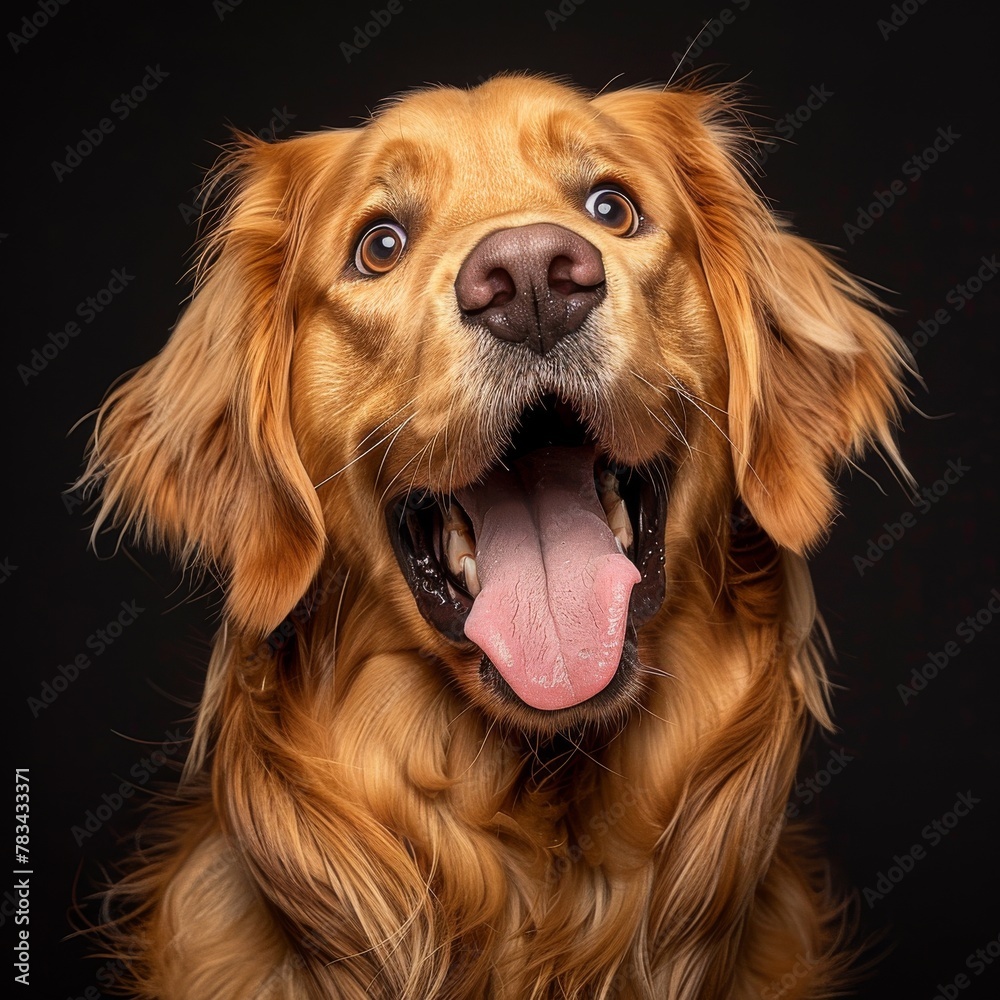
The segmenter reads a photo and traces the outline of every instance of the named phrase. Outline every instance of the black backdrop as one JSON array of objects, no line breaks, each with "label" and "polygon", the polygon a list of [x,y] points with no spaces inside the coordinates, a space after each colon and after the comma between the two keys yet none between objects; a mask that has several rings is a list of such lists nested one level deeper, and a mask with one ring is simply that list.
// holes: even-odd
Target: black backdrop
[{"label": "black backdrop", "polygon": [[[436,5],[418,0],[365,0],[337,5],[229,1],[158,5],[20,0],[5,13],[8,196],[1,225],[5,278],[4,397],[10,404],[1,558],[14,768],[30,768],[30,991],[54,999],[103,996],[107,969],[68,934],[74,897],[86,897],[133,820],[133,807],[172,769],[214,626],[217,594],[191,599],[188,584],[160,557],[102,541],[99,558],[86,547],[90,516],[75,497],[60,494],[77,474],[90,423],[72,431],[116,377],[158,351],[189,287],[185,275],[195,231],[193,190],[230,124],[281,139],[300,131],[353,124],[388,94],[427,82],[468,85],[505,68],[561,74],[590,89],[667,79],[691,37],[709,25],[691,51],[693,65],[745,84],[760,126],[772,122],[780,141],[763,152],[762,190],[801,232],[836,249],[849,269],[885,287],[928,386],[912,385],[923,412],[905,419],[902,451],[927,497],[914,505],[877,460],[843,481],[844,514],[813,566],[818,594],[838,651],[837,733],[818,743],[792,804],[820,819],[843,882],[867,893],[860,906],[865,929],[886,928],[893,949],[860,997],[994,996],[1000,984],[996,871],[997,744],[994,731],[999,598],[996,552],[996,280],[995,121],[986,10],[935,0],[845,5],[690,0],[652,15],[634,0]],[[8,956],[14,939],[12,874],[1,907]],[[136,792],[117,809],[126,779]]]}]

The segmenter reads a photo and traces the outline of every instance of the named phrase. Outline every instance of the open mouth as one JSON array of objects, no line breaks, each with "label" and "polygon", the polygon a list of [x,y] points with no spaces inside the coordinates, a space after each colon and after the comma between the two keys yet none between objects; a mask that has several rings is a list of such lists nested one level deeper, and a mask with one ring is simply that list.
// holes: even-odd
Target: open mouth
[{"label": "open mouth", "polygon": [[484,653],[479,675],[496,693],[539,710],[554,711],[579,705],[621,688],[637,672],[635,630],[651,619],[661,605],[665,592],[663,534],[666,505],[664,470],[619,467],[602,454],[572,405],[551,396],[523,412],[507,452],[475,483],[445,495],[415,490],[389,504],[386,513],[389,533],[398,561],[423,617],[445,637],[458,644],[474,643]]}]

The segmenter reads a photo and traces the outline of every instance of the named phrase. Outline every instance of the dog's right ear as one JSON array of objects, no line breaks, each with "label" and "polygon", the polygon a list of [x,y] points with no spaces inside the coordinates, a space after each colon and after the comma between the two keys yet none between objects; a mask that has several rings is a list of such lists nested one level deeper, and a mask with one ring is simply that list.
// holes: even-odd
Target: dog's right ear
[{"label": "dog's right ear", "polygon": [[226,581],[226,618],[237,627],[264,635],[276,626],[303,596],[319,568],[326,544],[320,505],[297,450],[289,420],[289,378],[294,329],[295,254],[316,199],[320,176],[329,171],[348,139],[347,133],[327,132],[274,144],[241,136],[211,176],[229,192],[218,221],[206,241],[193,297],[163,351],[109,393],[99,410],[82,481],[88,489],[101,488],[101,504],[93,533],[109,522],[150,542],[164,545],[185,562],[209,566]]}]

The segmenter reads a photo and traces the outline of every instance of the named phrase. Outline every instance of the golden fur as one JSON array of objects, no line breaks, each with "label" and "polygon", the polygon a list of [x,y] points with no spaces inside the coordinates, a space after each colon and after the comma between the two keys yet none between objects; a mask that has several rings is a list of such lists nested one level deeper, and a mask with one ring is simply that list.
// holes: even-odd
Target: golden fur
[{"label": "golden fur", "polygon": [[[738,167],[746,133],[725,90],[634,88],[593,97],[556,82],[512,75],[471,90],[426,89],[385,105],[366,127],[311,134],[274,144],[242,137],[214,177],[226,192],[225,207],[205,246],[194,296],[163,351],[110,393],[98,416],[85,480],[102,488],[100,523],[116,523],[219,575],[226,600],[184,778],[128,876],[109,893],[107,935],[135,996],[165,1000],[668,998],[679,1000],[825,997],[833,992],[848,961],[840,905],[805,834],[783,820],[803,741],[813,721],[828,727],[826,675],[813,637],[817,620],[804,555],[822,540],[838,510],[833,476],[869,446],[899,463],[892,437],[908,358],[867,289],[773,216]],[[479,651],[445,640],[419,613],[386,536],[386,500],[413,488],[444,493],[475,480],[505,450],[521,410],[546,391],[572,399],[595,442],[621,464],[669,469],[664,604],[639,635],[640,684],[609,714],[581,705],[554,718],[499,700],[478,683]],[[582,233],[603,255],[608,290],[583,347],[507,365],[511,346],[480,337],[457,317],[454,286],[463,258],[489,232],[544,221]],[[373,280],[351,273],[354,245],[367,221],[406,218],[410,240],[399,268]],[[612,181],[636,196],[646,221],[641,238],[615,236],[580,209],[596,182]]]}]

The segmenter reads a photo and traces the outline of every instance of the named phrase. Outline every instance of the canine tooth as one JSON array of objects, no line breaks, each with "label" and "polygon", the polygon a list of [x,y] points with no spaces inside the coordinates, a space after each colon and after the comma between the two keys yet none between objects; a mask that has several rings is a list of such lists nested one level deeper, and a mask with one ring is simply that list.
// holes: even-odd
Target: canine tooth
[{"label": "canine tooth", "polygon": [[463,560],[470,557],[474,559],[475,550],[467,530],[463,528],[446,528],[444,547],[449,569],[457,576],[461,574]]},{"label": "canine tooth", "polygon": [[462,561],[462,567],[466,588],[470,596],[476,598],[481,591],[481,587],[478,576],[478,570],[475,558],[467,555]]},{"label": "canine tooth", "polygon": [[618,491],[618,480],[612,472],[606,469],[599,475],[598,488],[599,497],[609,525],[623,554],[632,545],[633,537],[632,527],[626,506]]},{"label": "canine tooth", "polygon": [[463,564],[466,559],[475,557],[475,548],[468,527],[461,517],[455,513],[454,508],[446,509],[443,505],[441,509],[443,518],[442,535],[442,545],[448,567],[456,578],[460,578],[463,571]]}]

